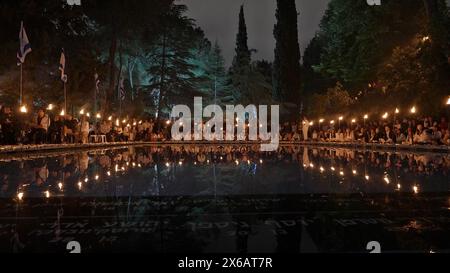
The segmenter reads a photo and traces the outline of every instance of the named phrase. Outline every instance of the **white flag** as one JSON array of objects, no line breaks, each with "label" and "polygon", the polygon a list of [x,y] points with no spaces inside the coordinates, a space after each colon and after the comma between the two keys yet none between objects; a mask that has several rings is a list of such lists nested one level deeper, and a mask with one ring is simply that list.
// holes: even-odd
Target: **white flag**
[{"label": "white flag", "polygon": [[65,55],[63,50],[61,54],[60,61],[59,69],[61,72],[61,80],[65,83],[67,82],[68,78],[66,74],[65,75],[66,60]]},{"label": "white flag", "polygon": [[26,55],[32,51],[30,43],[24,27],[23,22],[21,22],[21,26],[19,34],[20,47],[17,53],[18,65],[20,65],[24,63],[25,61]]}]

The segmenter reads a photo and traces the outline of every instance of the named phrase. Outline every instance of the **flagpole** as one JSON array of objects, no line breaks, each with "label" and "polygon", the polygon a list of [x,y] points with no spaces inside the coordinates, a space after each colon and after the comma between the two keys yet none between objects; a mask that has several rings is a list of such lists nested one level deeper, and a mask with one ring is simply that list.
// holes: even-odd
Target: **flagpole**
[{"label": "flagpole", "polygon": [[64,80],[64,113],[67,114],[67,92],[66,87],[66,83]]},{"label": "flagpole", "polygon": [[68,78],[66,74],[65,73],[66,60],[64,50],[63,48],[61,53],[59,69],[61,72],[61,81],[63,82],[64,96],[64,114],[67,115],[67,84]]},{"label": "flagpole", "polygon": [[23,104],[23,63],[21,63],[20,66],[20,96],[19,103],[20,105],[18,106],[22,106]]},{"label": "flagpole", "polygon": [[119,116],[122,116],[122,100],[120,97],[119,104]]},{"label": "flagpole", "polygon": [[95,81],[94,96],[94,113],[96,116],[96,122],[97,120],[97,90],[98,92],[97,87],[97,85],[98,77],[96,73]]},{"label": "flagpole", "polygon": [[122,116],[122,104],[123,98],[122,100],[123,88],[123,81],[121,77],[119,78],[118,91],[119,107],[119,116]]},{"label": "flagpole", "polygon": [[96,116],[96,121],[97,119],[97,111],[98,113],[97,108],[97,90],[95,87],[94,94],[94,112]]}]

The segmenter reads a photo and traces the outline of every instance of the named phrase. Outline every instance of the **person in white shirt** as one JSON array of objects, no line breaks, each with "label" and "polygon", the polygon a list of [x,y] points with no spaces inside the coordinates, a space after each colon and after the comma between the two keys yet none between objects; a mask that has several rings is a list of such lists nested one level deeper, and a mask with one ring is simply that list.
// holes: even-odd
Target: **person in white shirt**
[{"label": "person in white shirt", "polygon": [[43,144],[47,142],[47,135],[48,129],[50,126],[50,119],[43,109],[40,109],[33,125],[32,126],[32,133],[34,137],[35,143],[36,144]]},{"label": "person in white shirt", "polygon": [[344,140],[347,142],[353,142],[355,139],[354,135],[354,131],[349,129],[350,128],[347,128],[344,135]]},{"label": "person in white shirt", "polygon": [[86,116],[82,116],[81,120],[80,127],[81,143],[83,144],[87,144],[88,142],[89,133],[90,129],[90,125],[88,120]]},{"label": "person in white shirt", "polygon": [[414,139],[414,144],[424,144],[429,142],[430,140],[428,137],[428,136],[423,128],[423,126],[419,124],[417,127],[416,134],[415,132]]},{"label": "person in white shirt", "polygon": [[303,138],[304,141],[308,141],[309,127],[310,126],[309,123],[308,119],[305,117],[303,120],[302,126]]}]

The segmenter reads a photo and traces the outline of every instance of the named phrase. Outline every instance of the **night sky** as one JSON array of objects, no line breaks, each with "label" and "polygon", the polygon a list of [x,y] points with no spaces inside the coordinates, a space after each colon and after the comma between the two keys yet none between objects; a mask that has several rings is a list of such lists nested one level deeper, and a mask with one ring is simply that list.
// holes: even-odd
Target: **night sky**
[{"label": "night sky", "polygon": [[[238,25],[238,16],[240,5],[244,3],[248,34],[249,36],[249,47],[259,51],[253,55],[253,60],[260,59],[273,60],[275,41],[273,35],[273,30],[275,22],[276,0],[181,0],[181,2],[187,5],[189,9],[188,15],[196,20],[198,25],[204,30],[208,38],[212,41],[218,40],[221,46],[228,65],[232,62],[234,54],[235,41]],[[318,29],[319,23],[330,0],[296,0],[297,4],[297,10],[300,14],[299,19],[299,25],[300,45],[303,50],[308,44],[310,40]]]}]

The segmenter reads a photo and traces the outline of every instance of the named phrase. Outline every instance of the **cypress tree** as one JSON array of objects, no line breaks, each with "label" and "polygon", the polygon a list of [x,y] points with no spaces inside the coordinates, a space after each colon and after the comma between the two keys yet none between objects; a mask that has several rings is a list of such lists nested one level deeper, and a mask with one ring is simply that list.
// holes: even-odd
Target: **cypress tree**
[{"label": "cypress tree", "polygon": [[249,88],[248,84],[250,69],[251,57],[251,53],[248,47],[248,42],[247,29],[245,20],[244,9],[241,5],[239,16],[239,28],[238,33],[236,39],[236,46],[235,50],[236,54],[233,61],[230,71],[232,83],[236,90],[235,98],[239,100],[247,94]]},{"label": "cypress tree", "polygon": [[274,35],[276,40],[275,57],[273,67],[273,98],[282,103],[294,103],[300,106],[301,100],[300,63],[300,52],[298,38],[298,32],[297,13],[295,0],[277,0],[277,9],[276,14],[277,22],[274,29]]}]

